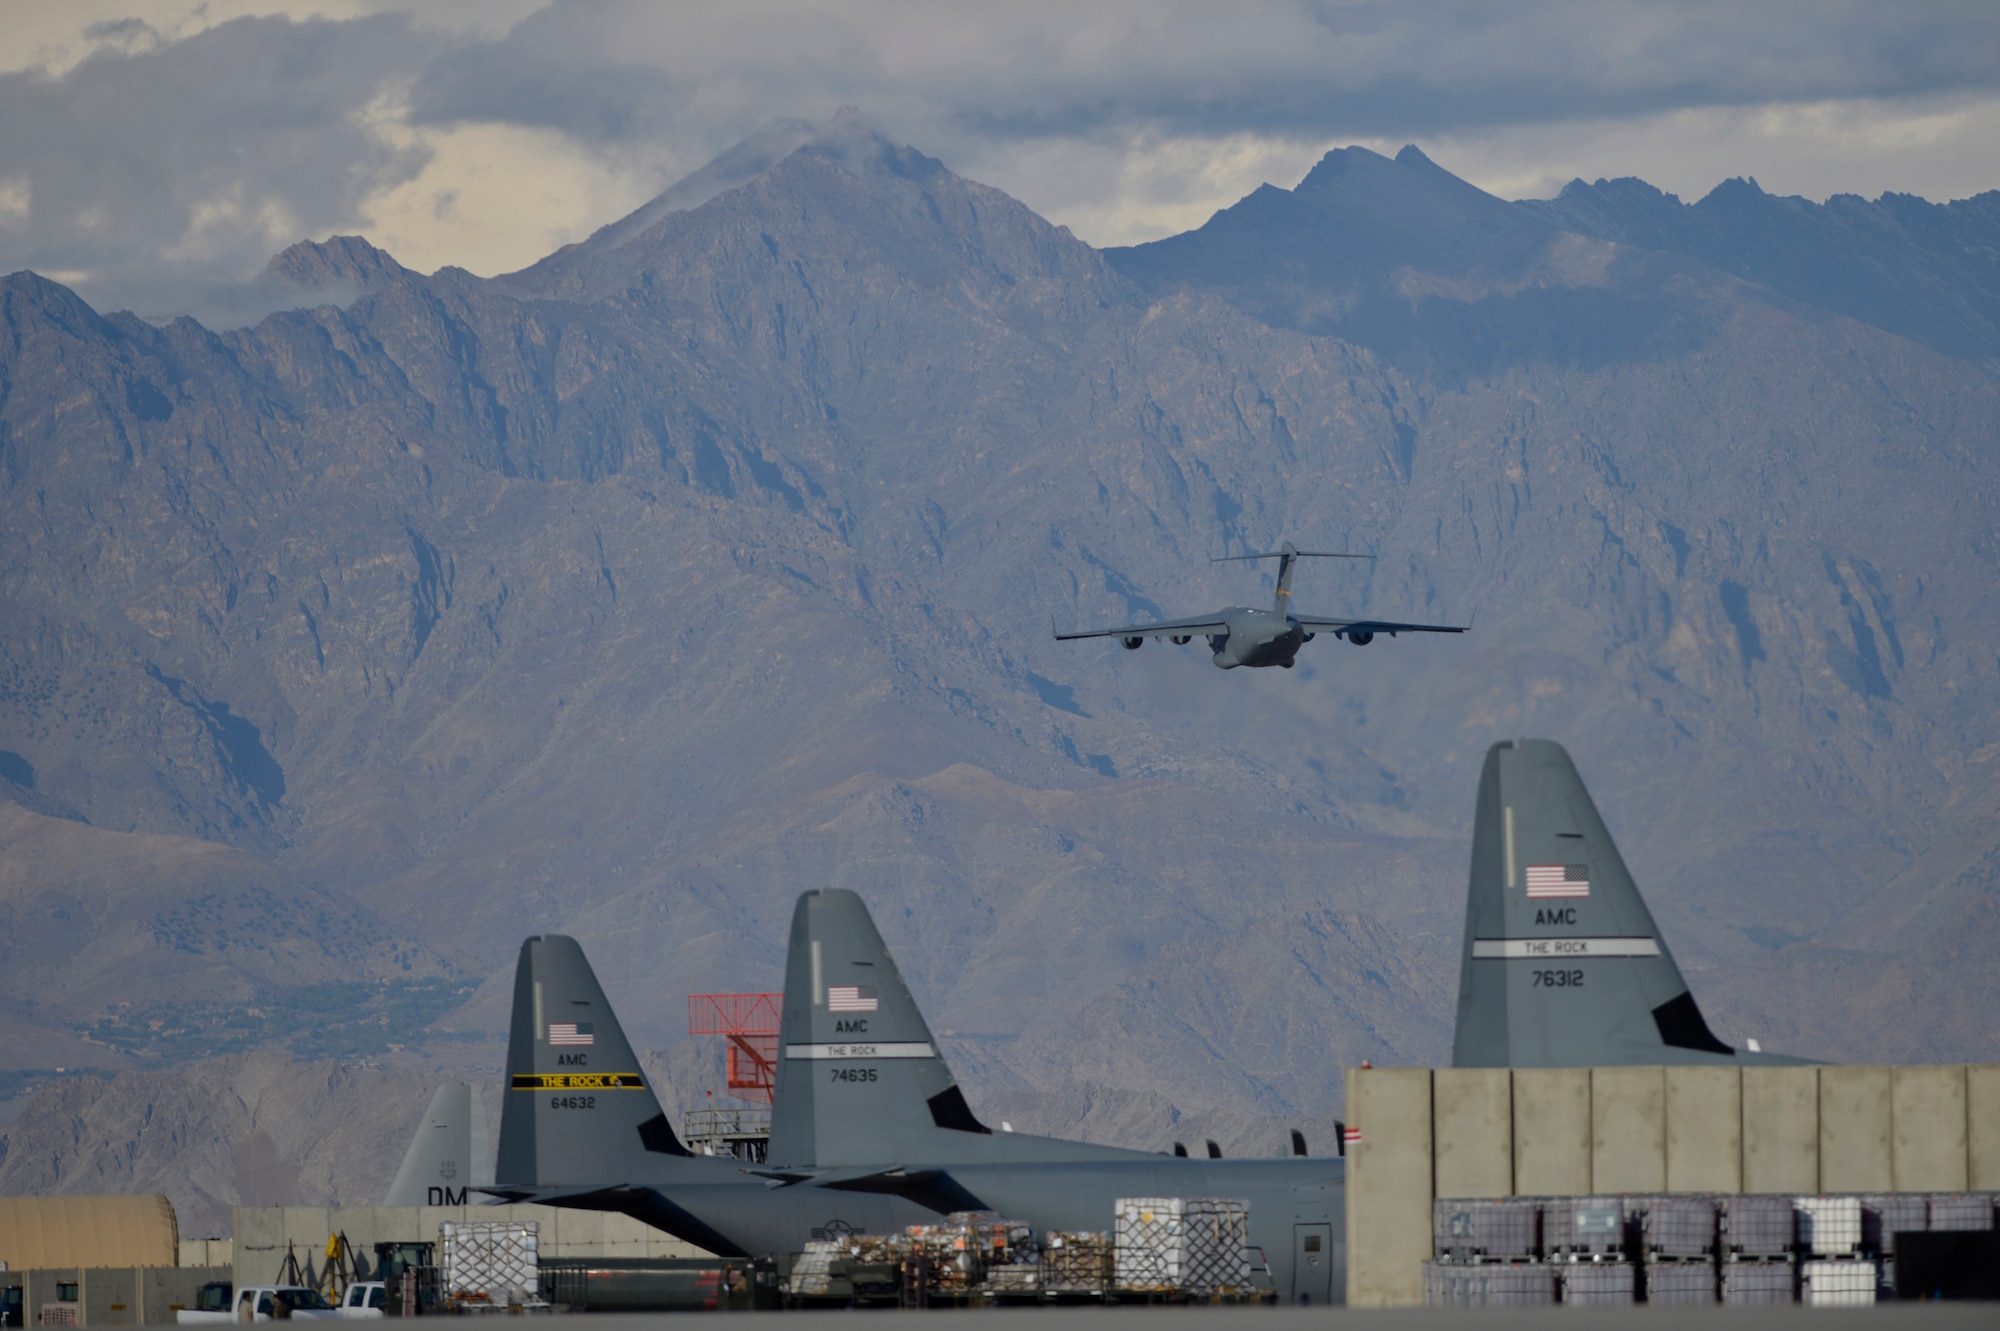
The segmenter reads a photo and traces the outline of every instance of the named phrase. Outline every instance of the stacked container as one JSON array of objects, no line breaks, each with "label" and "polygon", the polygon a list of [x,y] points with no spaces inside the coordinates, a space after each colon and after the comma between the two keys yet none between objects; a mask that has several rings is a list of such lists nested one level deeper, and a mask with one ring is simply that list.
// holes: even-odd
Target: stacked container
[{"label": "stacked container", "polygon": [[1791,1305],[1795,1300],[1795,1286],[1792,1263],[1788,1258],[1782,1260],[1758,1259],[1726,1261],[1720,1268],[1720,1286],[1722,1303],[1732,1306]]},{"label": "stacked container", "polygon": [[790,1274],[789,1292],[795,1295],[810,1297],[823,1297],[830,1293],[831,1264],[838,1257],[844,1255],[844,1244],[830,1240],[813,1240],[807,1242],[792,1266]]},{"label": "stacked container", "polygon": [[1637,1272],[1631,1261],[1630,1229],[1639,1219],[1622,1196],[1586,1196],[1545,1201],[1543,1215],[1544,1249],[1549,1261],[1557,1265],[1562,1302],[1594,1307],[1636,1302]]},{"label": "stacked container", "polygon": [[1800,1273],[1801,1301],[1810,1306],[1871,1306],[1876,1302],[1877,1274],[1873,1261],[1812,1259],[1802,1262]]},{"label": "stacked container", "polygon": [[1897,1233],[1928,1231],[1928,1198],[1921,1194],[1866,1194],[1859,1198],[1862,1211],[1862,1249],[1876,1261],[1878,1266],[1878,1294],[1884,1298],[1892,1296],[1895,1283],[1895,1243]]},{"label": "stacked container", "polygon": [[1863,1209],[1859,1196],[1797,1197],[1794,1202],[1797,1242],[1803,1261],[1800,1274],[1801,1299],[1812,1306],[1868,1306],[1874,1303],[1879,1273],[1872,1259],[1859,1256],[1864,1236]]},{"label": "stacked container", "polygon": [[1928,1201],[1928,1229],[1933,1232],[1946,1231],[1982,1231],[1994,1228],[1995,1199],[1993,1194],[1981,1193],[1947,1194],[1930,1194]]},{"label": "stacked container", "polygon": [[1582,1262],[1623,1262],[1628,1256],[1626,1199],[1619,1196],[1589,1196],[1548,1200],[1543,1205],[1543,1241],[1545,1253],[1551,1261]]},{"label": "stacked container", "polygon": [[1469,1264],[1433,1261],[1425,1264],[1425,1303],[1431,1306],[1549,1306],[1556,1302],[1555,1269],[1541,1264]]},{"label": "stacked container", "polygon": [[440,1225],[440,1282],[445,1299],[460,1306],[524,1306],[541,1304],[539,1292],[539,1222],[475,1221],[445,1222]]},{"label": "stacked container", "polygon": [[1043,1289],[1052,1294],[1104,1295],[1112,1279],[1114,1246],[1110,1236],[1102,1232],[1076,1231],[1051,1231],[1044,1235],[1041,1259]]},{"label": "stacked container", "polygon": [[1560,1278],[1562,1303],[1573,1306],[1606,1306],[1629,1305],[1636,1302],[1636,1268],[1631,1262],[1597,1261],[1582,1261],[1561,1264],[1555,1268]]},{"label": "stacked container", "polygon": [[1473,1200],[1438,1199],[1434,1204],[1433,1224],[1434,1254],[1438,1261],[1463,1264],[1532,1262],[1537,1256],[1541,1240],[1539,1231],[1542,1208],[1536,1201],[1519,1199]]},{"label": "stacked container", "polygon": [[1860,1250],[1863,1237],[1863,1209],[1859,1196],[1816,1196],[1794,1198],[1796,1235],[1800,1253],[1815,1257],[1850,1257]]},{"label": "stacked container", "polygon": [[1200,1198],[1129,1198],[1115,1202],[1115,1279],[1119,1288],[1179,1294],[1209,1294],[1247,1291],[1251,1282],[1247,1251],[1247,1201]]},{"label": "stacked container", "polygon": [[1726,1196],[1719,1200],[1719,1242],[1722,1258],[1720,1287],[1723,1303],[1740,1306],[1755,1306],[1793,1303],[1795,1296],[1793,1257],[1795,1225],[1793,1200],[1788,1197],[1747,1194]]},{"label": "stacked container", "polygon": [[1674,1305],[1712,1305],[1718,1300],[1716,1260],[1718,1225],[1715,1201],[1707,1196],[1656,1196],[1646,1200],[1642,1221],[1645,1262],[1645,1295],[1647,1302]]}]

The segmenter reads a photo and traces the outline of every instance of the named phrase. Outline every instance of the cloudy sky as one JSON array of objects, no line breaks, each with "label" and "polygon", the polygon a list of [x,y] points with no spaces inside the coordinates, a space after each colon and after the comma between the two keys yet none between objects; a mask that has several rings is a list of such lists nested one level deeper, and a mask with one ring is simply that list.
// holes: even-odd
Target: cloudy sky
[{"label": "cloudy sky", "polygon": [[2000,4],[1775,0],[1691,3],[1276,0],[1023,3],[984,6],[871,2],[620,3],[616,0],[152,0],[0,0],[0,272],[29,267],[75,286],[95,303],[157,314],[198,302],[203,285],[243,280],[293,240],[357,231],[422,271],[453,263],[485,275],[515,269],[621,215],[772,117],[822,118],[850,103],[881,130],[1019,198],[1097,245],[1130,243],[1187,229],[1265,181],[1290,187],[1327,148],[1358,143],[1388,152],[1413,141],[1444,166],[1507,198],[1552,194],[1570,177],[1638,175],[1691,201],[1731,175],[1808,197],[1897,190],[1946,201],[2000,186]]}]

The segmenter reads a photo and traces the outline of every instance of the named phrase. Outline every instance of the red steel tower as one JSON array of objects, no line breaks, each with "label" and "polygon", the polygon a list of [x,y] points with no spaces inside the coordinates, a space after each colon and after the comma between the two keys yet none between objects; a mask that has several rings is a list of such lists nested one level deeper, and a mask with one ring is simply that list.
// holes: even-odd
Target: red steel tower
[{"label": "red steel tower", "polygon": [[726,1088],[738,1098],[768,1107],[773,1103],[783,994],[777,993],[691,994],[688,999],[688,1029],[690,1035],[721,1035],[727,1038]]}]

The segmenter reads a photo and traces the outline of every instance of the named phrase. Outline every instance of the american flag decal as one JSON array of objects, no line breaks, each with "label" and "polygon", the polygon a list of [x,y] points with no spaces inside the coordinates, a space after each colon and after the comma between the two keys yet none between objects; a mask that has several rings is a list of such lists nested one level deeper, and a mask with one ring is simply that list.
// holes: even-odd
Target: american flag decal
[{"label": "american flag decal", "polygon": [[558,1022],[550,1022],[548,1028],[548,1043],[553,1046],[594,1046],[594,1036],[592,1023]]},{"label": "american flag decal", "polygon": [[1528,898],[1581,898],[1589,896],[1590,887],[1588,866],[1579,864],[1563,865],[1525,865],[1526,893]]},{"label": "american flag decal", "polygon": [[827,1007],[830,1012],[875,1012],[878,1008],[878,991],[876,986],[827,986]]},{"label": "american flag decal", "polygon": [[1349,1126],[1342,1128],[1342,1138],[1344,1146],[1351,1146],[1359,1144],[1362,1139],[1361,1128]]}]

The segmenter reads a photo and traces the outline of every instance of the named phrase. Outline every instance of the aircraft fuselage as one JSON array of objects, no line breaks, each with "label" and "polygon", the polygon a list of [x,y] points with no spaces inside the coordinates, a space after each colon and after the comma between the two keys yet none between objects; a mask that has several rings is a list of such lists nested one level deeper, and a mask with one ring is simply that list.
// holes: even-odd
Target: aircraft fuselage
[{"label": "aircraft fuselage", "polygon": [[[1261,1253],[1279,1303],[1344,1303],[1346,1242],[1344,1204],[1345,1160],[1321,1157],[1256,1160],[1160,1158],[925,1166],[942,1170],[963,1193],[968,1208],[986,1208],[1031,1225],[1039,1232],[1112,1230],[1117,1200],[1140,1197],[1210,1197],[1247,1201],[1250,1245]],[[594,1197],[548,1198],[555,1205],[619,1211],[726,1256],[798,1252],[808,1239],[901,1232],[908,1225],[938,1222],[939,1212],[892,1193],[840,1189],[811,1182],[663,1183],[609,1190]]]},{"label": "aircraft fuselage", "polygon": [[1213,664],[1221,669],[1271,667],[1291,668],[1300,649],[1311,636],[1291,616],[1276,611],[1237,606],[1225,609],[1220,616],[1228,626],[1227,633],[1209,636]]}]

